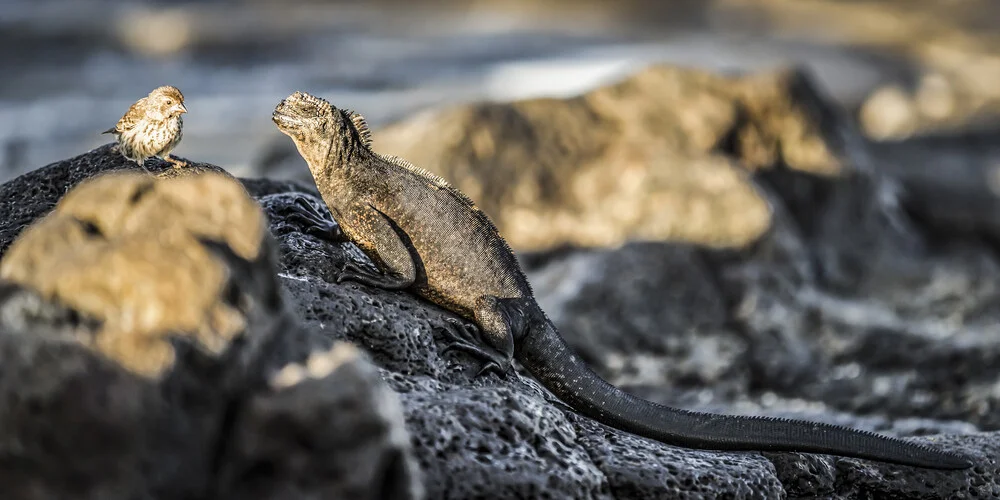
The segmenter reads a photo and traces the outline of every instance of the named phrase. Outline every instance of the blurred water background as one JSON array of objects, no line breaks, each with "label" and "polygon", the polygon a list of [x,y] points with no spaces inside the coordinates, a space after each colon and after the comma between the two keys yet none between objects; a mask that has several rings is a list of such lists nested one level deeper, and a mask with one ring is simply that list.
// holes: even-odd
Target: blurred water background
[{"label": "blurred water background", "polygon": [[2,0],[0,14],[0,181],[110,141],[98,133],[113,125],[130,104],[156,86],[171,83],[184,91],[189,111],[178,156],[216,163],[241,176],[304,177],[304,164],[272,161],[274,147],[282,139],[268,118],[276,102],[296,89],[322,95],[338,106],[359,109],[376,127],[420,109],[474,100],[503,100],[539,96],[568,96],[621,77],[648,63],[662,61],[723,71],[758,70],[793,64],[808,66],[826,91],[856,117],[871,140],[896,143],[917,137],[969,139],[1000,170],[1000,158],[993,146],[1000,114],[1000,2],[993,0],[690,0],[686,1],[440,0],[436,2],[256,0],[146,1],[112,0]]}]

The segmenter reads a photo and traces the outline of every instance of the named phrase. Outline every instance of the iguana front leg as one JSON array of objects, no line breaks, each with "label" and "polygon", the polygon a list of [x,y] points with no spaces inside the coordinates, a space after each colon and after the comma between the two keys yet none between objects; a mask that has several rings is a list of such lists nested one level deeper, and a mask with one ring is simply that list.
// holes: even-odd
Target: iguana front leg
[{"label": "iguana front leg", "polygon": [[285,216],[285,221],[294,221],[302,227],[302,232],[332,243],[341,243],[349,240],[340,227],[332,218],[323,214],[305,199],[304,195],[296,195],[290,210]]},{"label": "iguana front leg", "polygon": [[493,349],[484,345],[480,338],[479,328],[466,324],[459,320],[451,318],[447,318],[448,325],[437,329],[446,337],[447,343],[440,352],[442,356],[451,351],[463,351],[483,361],[474,377],[478,377],[488,372],[505,373],[511,365],[505,362],[505,357]]},{"label": "iguana front leg", "polygon": [[502,374],[513,368],[514,348],[514,340],[513,329],[521,329],[525,327],[518,307],[523,299],[499,299],[493,296],[484,296],[477,299],[474,313],[478,328],[462,324],[458,321],[450,320],[452,328],[444,328],[445,333],[449,335],[450,343],[442,350],[442,354],[451,350],[462,350],[485,360],[476,376],[492,371]]},{"label": "iguana front leg", "polygon": [[351,238],[382,272],[374,273],[349,262],[344,267],[341,273],[336,279],[337,283],[348,280],[387,290],[400,290],[410,287],[416,279],[416,266],[409,248],[403,241],[391,223],[389,218],[369,204],[368,208],[356,213],[351,223],[361,226],[365,230],[352,232],[362,234],[360,238]]}]

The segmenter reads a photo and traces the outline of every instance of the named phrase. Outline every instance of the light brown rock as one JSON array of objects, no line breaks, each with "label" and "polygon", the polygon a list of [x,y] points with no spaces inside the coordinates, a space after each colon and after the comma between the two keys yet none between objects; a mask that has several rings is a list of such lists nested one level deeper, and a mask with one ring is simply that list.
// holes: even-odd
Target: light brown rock
[{"label": "light brown rock", "polygon": [[203,237],[225,242],[238,256],[251,261],[259,255],[267,221],[261,210],[236,181],[216,173],[164,180],[133,174],[107,174],[85,182],[66,195],[49,215],[28,229],[13,243],[0,265],[0,277],[33,288],[47,300],[55,300],[103,323],[98,333],[81,340],[137,373],[156,377],[173,364],[174,352],[166,337],[187,331],[194,335],[199,346],[213,353],[220,354],[247,325],[244,316],[221,298],[228,279],[228,269],[197,240]]},{"label": "light brown rock", "polygon": [[849,167],[811,99],[800,91],[808,77],[794,70],[744,76],[723,76],[692,69],[660,65],[645,69],[620,82],[568,99],[533,99],[504,103],[482,103],[426,112],[383,128],[374,134],[376,151],[403,157],[442,176],[470,195],[497,223],[500,230],[517,250],[544,250],[561,245],[614,246],[628,240],[678,240],[714,246],[746,246],[769,228],[771,211],[768,201],[747,173],[781,166],[821,176],[839,175]]}]

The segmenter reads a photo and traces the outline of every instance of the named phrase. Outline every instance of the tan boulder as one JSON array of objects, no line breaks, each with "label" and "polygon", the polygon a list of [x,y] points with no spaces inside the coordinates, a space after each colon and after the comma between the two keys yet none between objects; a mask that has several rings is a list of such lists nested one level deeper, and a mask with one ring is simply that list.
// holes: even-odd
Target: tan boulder
[{"label": "tan boulder", "polygon": [[713,246],[741,247],[755,240],[770,227],[770,203],[753,182],[749,173],[781,164],[822,177],[841,173],[846,165],[808,96],[798,95],[804,74],[791,70],[745,76],[723,76],[698,70],[661,65],[645,69],[624,80],[569,99],[533,99],[504,103],[479,103],[424,112],[378,130],[374,135],[376,151],[397,155],[442,176],[470,195],[497,223],[500,230],[517,250],[543,250],[566,244],[586,246],[614,246],[629,240],[678,240]]},{"label": "tan boulder", "polygon": [[197,344],[213,353],[222,353],[232,338],[246,330],[246,317],[222,299],[231,271],[198,241],[202,237],[224,242],[239,256],[250,261],[257,259],[266,233],[266,216],[237,181],[217,173],[163,180],[136,174],[106,174],[86,181],[67,194],[51,213],[24,231],[6,253],[0,267],[0,278],[31,288],[47,300],[61,303],[100,323],[100,332],[79,339],[135,372],[154,377],[173,364],[174,352],[166,337],[186,331],[196,336]]}]

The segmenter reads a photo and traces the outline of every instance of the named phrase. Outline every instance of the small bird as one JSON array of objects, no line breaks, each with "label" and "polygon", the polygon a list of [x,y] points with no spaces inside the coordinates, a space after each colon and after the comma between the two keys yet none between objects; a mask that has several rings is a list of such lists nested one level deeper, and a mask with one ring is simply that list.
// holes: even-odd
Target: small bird
[{"label": "small bird", "polygon": [[114,126],[101,134],[111,133],[116,136],[120,152],[127,158],[134,161],[145,169],[144,162],[148,157],[158,157],[172,163],[177,168],[185,166],[187,162],[171,157],[170,152],[181,142],[183,122],[181,115],[187,112],[183,95],[175,86],[162,86],[153,90],[147,96],[137,100]]}]

